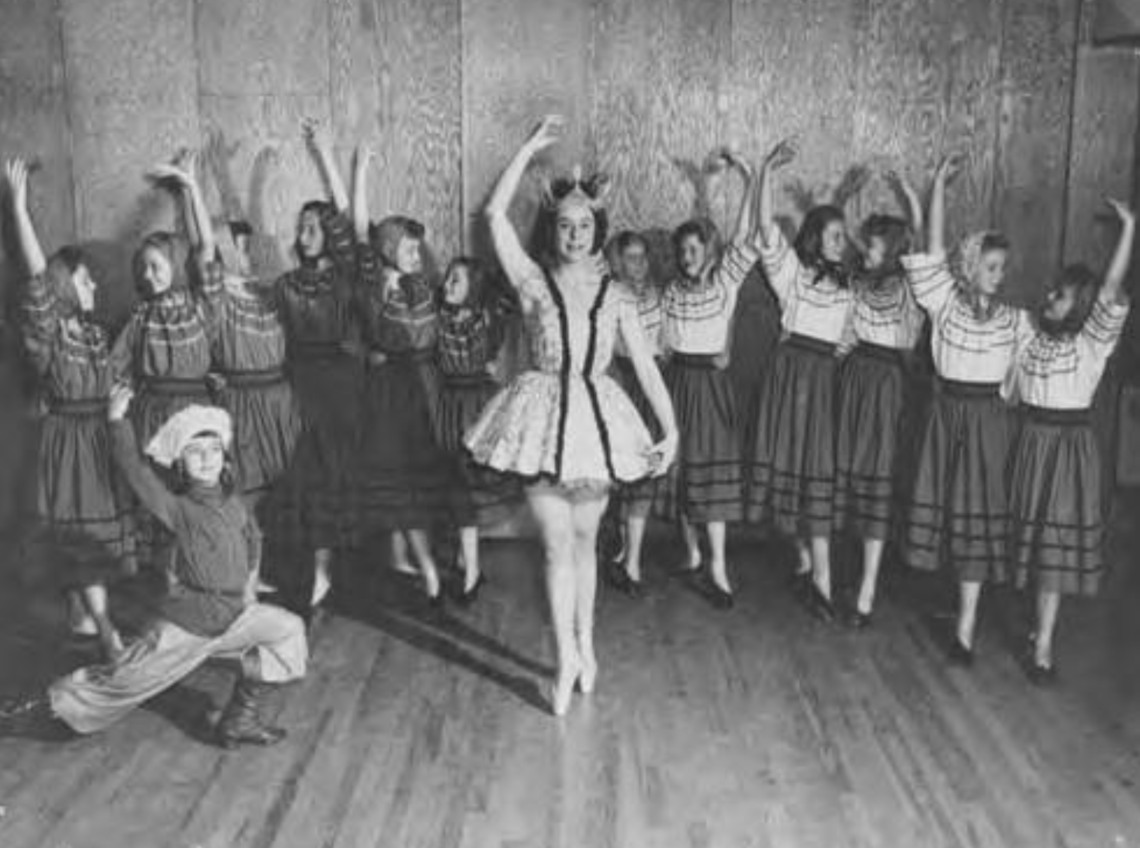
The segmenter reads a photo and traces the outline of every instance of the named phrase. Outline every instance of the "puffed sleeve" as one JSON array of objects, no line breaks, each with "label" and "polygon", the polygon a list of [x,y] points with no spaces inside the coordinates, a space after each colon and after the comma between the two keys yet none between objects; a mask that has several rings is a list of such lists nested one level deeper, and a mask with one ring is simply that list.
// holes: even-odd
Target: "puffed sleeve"
[{"label": "puffed sleeve", "polygon": [[779,227],[773,226],[774,236],[770,243],[761,248],[759,254],[768,280],[782,310],[787,309],[788,304],[794,293],[796,280],[805,271],[797,255],[788,243]]},{"label": "puffed sleeve", "polygon": [[31,277],[25,286],[22,306],[24,347],[37,373],[42,374],[49,368],[55,353],[59,329],[59,320],[57,299],[43,274],[38,274]]},{"label": "puffed sleeve", "polygon": [[952,297],[956,283],[945,254],[916,253],[903,256],[901,260],[916,300],[922,309],[932,315],[940,314]]}]

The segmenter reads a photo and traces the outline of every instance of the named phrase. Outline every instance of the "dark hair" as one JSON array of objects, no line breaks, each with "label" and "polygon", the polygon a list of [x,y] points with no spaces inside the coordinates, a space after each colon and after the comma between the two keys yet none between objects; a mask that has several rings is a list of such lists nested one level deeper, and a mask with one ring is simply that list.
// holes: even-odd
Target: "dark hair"
[{"label": "dark hair", "polygon": [[671,235],[671,243],[675,256],[679,255],[683,241],[689,237],[695,237],[710,251],[719,251],[719,234],[715,225],[712,221],[706,218],[693,218],[684,222],[675,229]]},{"label": "dark hair", "polygon": [[618,255],[635,244],[640,245],[648,254],[650,250],[650,246],[648,241],[644,235],[639,232],[628,230],[623,230],[613,237],[609,244],[608,248],[613,254]]},{"label": "dark hair", "polygon": [[253,235],[253,229],[251,224],[245,220],[230,220],[228,224],[231,236],[235,239],[242,237],[249,237]]},{"label": "dark hair", "polygon": [[[171,489],[176,494],[184,494],[190,490],[193,483],[180,456],[173,463],[171,467]],[[219,477],[219,486],[226,495],[232,495],[236,490],[236,476],[233,459],[229,450],[225,450],[223,467]]]},{"label": "dark hair", "polygon": [[845,262],[835,262],[825,259],[822,252],[824,232],[829,225],[835,222],[844,222],[845,216],[841,209],[832,205],[818,205],[809,210],[801,225],[792,246],[802,265],[817,272],[813,282],[818,282],[826,276],[832,277],[839,286],[846,287],[849,283],[850,270]]},{"label": "dark hair", "polygon": [[315,213],[318,217],[323,237],[322,253],[315,257],[307,257],[301,247],[299,237],[295,238],[293,247],[298,260],[302,266],[313,267],[329,252],[332,227],[332,220],[336,214],[335,208],[330,202],[323,200],[310,200],[303,204],[297,216],[297,227],[299,228],[301,219],[308,213]]},{"label": "dark hair", "polygon": [[1068,314],[1059,321],[1049,321],[1039,312],[1039,324],[1045,333],[1054,337],[1063,337],[1074,336],[1082,330],[1095,305],[1100,289],[1101,282],[1094,272],[1085,264],[1080,263],[1064,266],[1049,290],[1054,291],[1069,288],[1074,290],[1074,303]]},{"label": "dark hair", "polygon": [[58,302],[69,315],[79,311],[78,297],[72,282],[72,275],[81,267],[87,266],[86,256],[78,246],[68,245],[60,248],[47,259],[44,277],[48,286]]},{"label": "dark hair", "polygon": [[[552,260],[555,258],[555,236],[557,225],[558,212],[556,208],[544,208],[537,217],[533,237],[533,244],[537,246],[538,252]],[[595,230],[590,253],[596,254],[605,247],[608,230],[608,214],[604,208],[590,208],[593,215]]]},{"label": "dark hair", "polygon": [[422,242],[426,232],[424,225],[415,219],[400,215],[394,215],[385,218],[378,222],[370,222],[368,227],[369,243],[385,264],[395,267],[396,263],[396,253],[401,240],[407,238]]},{"label": "dark hair", "polygon": [[[468,274],[469,286],[467,297],[463,305],[471,305],[477,308],[482,306],[487,301],[489,285],[489,275],[486,265],[479,259],[469,256],[461,256],[453,259],[448,265],[444,277],[445,281],[456,268],[465,268]],[[444,287],[440,286],[438,291],[441,303],[444,297]]]},{"label": "dark hair", "polygon": [[132,272],[137,292],[144,298],[152,297],[155,293],[150,290],[144,278],[144,258],[147,250],[155,250],[162,254],[170,265],[172,275],[170,289],[173,290],[186,287],[185,273],[185,252],[183,244],[175,234],[167,231],[159,231],[147,234],[132,257]]},{"label": "dark hair", "polygon": [[908,222],[896,216],[884,214],[872,214],[865,220],[860,229],[860,238],[864,245],[869,247],[872,240],[876,238],[882,240],[884,247],[883,265],[878,269],[863,268],[864,272],[880,278],[902,274],[901,257],[911,249],[912,231]]}]

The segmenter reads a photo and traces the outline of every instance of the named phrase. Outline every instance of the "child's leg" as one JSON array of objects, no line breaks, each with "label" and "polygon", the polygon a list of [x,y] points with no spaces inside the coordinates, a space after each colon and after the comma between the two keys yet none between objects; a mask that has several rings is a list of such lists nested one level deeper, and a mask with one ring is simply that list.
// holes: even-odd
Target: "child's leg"
[{"label": "child's leg", "polygon": [[687,552],[686,568],[694,571],[700,567],[701,561],[699,538],[694,524],[686,513],[681,515],[681,529]]},{"label": "child's leg", "polygon": [[538,524],[544,549],[546,587],[551,614],[558,660],[557,678],[552,694],[552,707],[555,714],[565,714],[580,668],[580,663],[574,631],[577,590],[574,554],[574,535],[572,527],[572,508],[568,499],[558,493],[541,490],[528,491],[528,501]]},{"label": "child's leg", "polygon": [[607,497],[603,496],[575,503],[572,508],[573,534],[573,549],[576,589],[574,613],[574,629],[581,666],[580,686],[584,692],[592,691],[597,672],[597,663],[593,639],[597,571],[596,548],[598,527],[606,507]]},{"label": "child's leg", "polygon": [[330,592],[332,587],[330,566],[331,562],[332,552],[330,548],[318,548],[314,553],[314,579],[311,600],[311,606],[315,607],[320,605]]},{"label": "child's leg", "polygon": [[83,588],[81,594],[86,611],[94,621],[98,630],[99,638],[108,661],[114,661],[125,649],[120,635],[110,618],[108,608],[108,598],[106,588],[101,584],[95,584]]},{"label": "child's leg", "polygon": [[831,600],[830,540],[829,536],[823,535],[821,536],[813,536],[810,541],[811,561],[812,571],[816,587],[825,599]]},{"label": "child's leg", "polygon": [[813,570],[813,564],[811,547],[807,541],[801,538],[796,538],[796,545],[798,561],[795,577],[805,577],[812,574]]},{"label": "child's leg", "polygon": [[459,533],[464,575],[464,593],[470,592],[475,586],[481,575],[479,552],[479,529],[477,525],[460,527]]},{"label": "child's leg", "polygon": [[959,642],[964,648],[972,650],[976,625],[977,609],[980,597],[982,585],[981,581],[959,581],[959,608],[956,635]]},{"label": "child's leg", "polygon": [[67,607],[68,629],[72,634],[87,636],[93,636],[98,634],[98,625],[90,613],[88,608],[80,591],[69,591],[66,596],[67,600]]},{"label": "child's leg", "polygon": [[630,512],[626,519],[626,533],[625,570],[630,579],[636,582],[641,581],[641,560],[643,544],[647,526],[647,514],[639,511],[638,513]]},{"label": "child's leg", "polygon": [[727,573],[726,548],[726,524],[722,521],[710,521],[705,525],[710,548],[710,575],[713,582],[721,591],[731,594],[732,590]]},{"label": "child's leg", "polygon": [[865,539],[863,543],[863,569],[861,583],[856,603],[856,610],[865,615],[870,614],[874,605],[876,595],[878,576],[885,545],[885,541],[881,539]]},{"label": "child's leg", "polygon": [[1038,667],[1050,669],[1053,667],[1053,639],[1055,631],[1061,597],[1060,592],[1043,590],[1038,593],[1037,602],[1037,629],[1034,644],[1034,661]]},{"label": "child's leg", "polygon": [[418,572],[423,578],[427,595],[433,599],[440,595],[440,579],[431,549],[431,545],[427,529],[409,529],[405,531],[407,542],[415,556],[418,567]]}]

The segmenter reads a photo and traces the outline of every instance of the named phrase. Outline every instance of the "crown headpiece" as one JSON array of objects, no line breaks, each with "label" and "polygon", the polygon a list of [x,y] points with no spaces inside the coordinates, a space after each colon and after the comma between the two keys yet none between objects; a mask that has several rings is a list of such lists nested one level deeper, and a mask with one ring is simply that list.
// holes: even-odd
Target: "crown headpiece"
[{"label": "crown headpiece", "polygon": [[593,211],[602,207],[610,186],[610,181],[608,175],[597,173],[584,180],[581,165],[574,165],[569,178],[563,177],[552,180],[545,177],[542,188],[543,204],[548,210],[555,211],[568,205],[585,205]]}]

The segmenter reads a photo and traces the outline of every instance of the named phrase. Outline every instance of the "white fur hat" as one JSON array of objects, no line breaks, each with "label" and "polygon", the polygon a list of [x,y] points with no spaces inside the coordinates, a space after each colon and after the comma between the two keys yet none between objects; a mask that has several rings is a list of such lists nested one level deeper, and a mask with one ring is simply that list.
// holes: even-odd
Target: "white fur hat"
[{"label": "white fur hat", "polygon": [[161,466],[170,467],[179,458],[185,448],[194,437],[203,433],[216,434],[221,440],[224,448],[228,449],[232,440],[232,424],[230,415],[226,410],[213,406],[191,405],[170,417],[154,435],[146,447],[145,453]]}]

